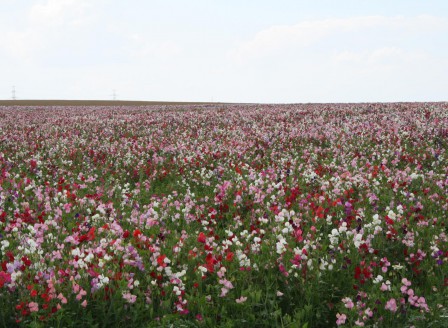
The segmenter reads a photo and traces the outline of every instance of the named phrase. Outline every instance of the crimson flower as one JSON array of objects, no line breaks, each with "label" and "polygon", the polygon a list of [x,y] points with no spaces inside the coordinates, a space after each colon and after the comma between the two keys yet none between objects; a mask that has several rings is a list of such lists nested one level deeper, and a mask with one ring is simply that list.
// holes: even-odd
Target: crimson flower
[{"label": "crimson flower", "polygon": [[206,241],[206,237],[204,233],[202,232],[200,232],[199,237],[198,235],[197,241],[201,243],[205,243]]}]

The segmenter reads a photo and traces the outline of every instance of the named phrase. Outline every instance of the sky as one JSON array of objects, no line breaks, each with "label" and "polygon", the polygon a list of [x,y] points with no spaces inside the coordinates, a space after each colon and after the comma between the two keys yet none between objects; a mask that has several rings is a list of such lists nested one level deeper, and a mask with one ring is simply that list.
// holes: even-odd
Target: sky
[{"label": "sky", "polygon": [[347,102],[448,101],[448,0],[188,0],[0,0],[0,99],[11,99],[14,85],[17,99],[113,99],[114,90],[119,100],[196,101],[267,103]]}]

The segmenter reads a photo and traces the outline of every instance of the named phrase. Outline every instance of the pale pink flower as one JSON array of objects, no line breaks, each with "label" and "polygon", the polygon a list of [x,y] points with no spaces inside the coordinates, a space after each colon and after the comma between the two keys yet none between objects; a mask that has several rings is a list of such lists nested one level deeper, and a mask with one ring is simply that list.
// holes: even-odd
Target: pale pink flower
[{"label": "pale pink flower", "polygon": [[81,300],[83,296],[87,295],[87,292],[81,288],[78,295],[76,297],[77,300]]},{"label": "pale pink flower", "polygon": [[128,292],[129,293],[123,293],[123,299],[125,299],[128,303],[132,304],[136,302],[137,296],[132,294]]},{"label": "pale pink flower", "polygon": [[67,299],[64,297],[62,293],[61,293],[56,297],[62,302],[60,303],[65,304],[67,303]]},{"label": "pale pink flower", "polygon": [[30,310],[30,312],[35,312],[39,311],[39,307],[38,303],[34,302],[30,302],[28,305]]},{"label": "pale pink flower", "polygon": [[234,287],[232,283],[226,279],[221,279],[223,280],[219,280],[219,283],[223,285],[228,289],[233,289]]},{"label": "pale pink flower", "polygon": [[236,299],[236,303],[241,304],[239,303],[244,303],[247,299],[247,297],[242,296],[238,299]]},{"label": "pale pink flower", "polygon": [[72,204],[68,203],[66,203],[65,205],[64,203],[64,208],[66,212],[66,213],[70,213],[71,208]]},{"label": "pale pink flower", "polygon": [[417,303],[418,297],[416,296],[411,296],[408,298],[408,302],[413,306],[417,306],[416,301]]},{"label": "pale pink flower", "polygon": [[229,290],[227,288],[223,287],[222,289],[221,287],[221,292],[220,297],[225,297],[227,294]]},{"label": "pale pink flower", "polygon": [[337,319],[336,324],[339,326],[345,324],[345,322],[347,318],[348,317],[344,314],[341,314],[337,313],[336,315]]},{"label": "pale pink flower", "polygon": [[405,278],[403,278],[402,281],[403,285],[407,286],[411,286],[411,282]]},{"label": "pale pink flower", "polygon": [[391,312],[395,312],[397,311],[397,307],[396,300],[393,298],[392,298],[388,301],[387,302],[385,308],[386,310],[390,310]]},{"label": "pale pink flower", "polygon": [[346,308],[351,309],[354,307],[354,303],[353,302],[350,298],[346,297],[347,298],[342,299],[342,301],[345,305]]},{"label": "pale pink flower", "polygon": [[418,307],[419,307],[423,309],[427,312],[429,312],[429,308],[424,297],[419,297],[418,301],[417,299]]}]

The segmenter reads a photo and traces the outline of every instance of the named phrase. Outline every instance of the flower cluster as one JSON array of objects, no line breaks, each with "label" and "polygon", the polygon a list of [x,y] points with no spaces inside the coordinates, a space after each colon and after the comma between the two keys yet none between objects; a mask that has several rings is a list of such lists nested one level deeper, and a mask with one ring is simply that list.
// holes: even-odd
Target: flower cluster
[{"label": "flower cluster", "polygon": [[[440,323],[447,314],[448,216],[448,107],[446,103],[410,104],[225,105],[219,106],[34,108],[0,107],[0,306],[0,317],[25,326],[36,320],[51,324],[72,313],[108,316],[112,312],[122,314],[123,324],[130,320],[169,320],[174,317],[214,326],[225,321],[221,313],[258,327],[262,320],[301,320],[312,326],[399,326],[415,323],[413,317]],[[134,314],[135,308],[142,311],[141,317]],[[115,311],[106,311],[113,304]]]}]

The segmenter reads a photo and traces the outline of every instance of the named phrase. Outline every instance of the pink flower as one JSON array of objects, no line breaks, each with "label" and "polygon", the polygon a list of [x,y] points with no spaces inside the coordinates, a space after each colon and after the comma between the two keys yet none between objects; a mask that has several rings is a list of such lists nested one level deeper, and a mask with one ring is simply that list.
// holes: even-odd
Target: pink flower
[{"label": "pink flower", "polygon": [[424,297],[419,297],[417,301],[418,305],[418,307],[422,308],[423,309],[427,312],[429,312],[429,308]]},{"label": "pink flower", "polygon": [[397,307],[396,300],[393,298],[392,298],[388,301],[387,302],[385,308],[386,310],[390,310],[390,311],[395,313],[397,311]]},{"label": "pink flower", "polygon": [[236,299],[236,303],[241,304],[239,303],[244,303],[247,299],[247,297],[242,296],[238,299]]},{"label": "pink flower", "polygon": [[81,306],[86,307],[87,305],[87,300],[84,300],[81,304]]},{"label": "pink flower", "polygon": [[123,293],[123,299],[125,299],[128,303],[132,304],[135,303],[137,297],[136,295],[132,295],[132,294],[128,292],[129,293]]},{"label": "pink flower", "polygon": [[416,304],[416,303],[418,299],[418,297],[416,296],[411,296],[408,298],[408,302],[413,306],[418,306],[418,304]]},{"label": "pink flower", "polygon": [[221,279],[223,280],[219,280],[219,283],[223,285],[228,289],[233,289],[234,287],[232,283],[226,279]]},{"label": "pink flower", "polygon": [[346,308],[351,309],[354,307],[354,303],[353,302],[350,298],[346,297],[347,298],[342,299],[342,301],[345,305]]},{"label": "pink flower", "polygon": [[380,262],[382,266],[382,272],[385,273],[389,270],[388,269],[387,267],[389,267],[391,265],[387,258],[388,257],[383,257],[385,258],[382,258]]},{"label": "pink flower", "polygon": [[405,278],[403,278],[402,281],[403,285],[407,286],[411,286],[411,282]]},{"label": "pink flower", "polygon": [[345,324],[345,322],[347,318],[345,314],[341,314],[337,313],[336,315],[337,319],[336,324],[339,326]]},{"label": "pink flower", "polygon": [[76,297],[77,300],[81,300],[83,296],[87,295],[87,292],[81,288],[78,295]]},{"label": "pink flower", "polygon": [[223,278],[225,274],[225,269],[223,266],[217,273],[217,274],[219,278]]},{"label": "pink flower", "polygon": [[39,307],[38,303],[34,302],[30,302],[28,305],[30,310],[30,312],[35,312],[39,311]]},{"label": "pink flower", "polygon": [[221,287],[221,292],[220,297],[225,297],[227,294],[229,290],[227,288],[223,287],[222,289]]},{"label": "pink flower", "polygon": [[70,211],[72,204],[68,203],[66,203],[65,205],[64,203],[64,208],[66,212],[66,213],[70,213]]},{"label": "pink flower", "polygon": [[64,297],[62,293],[61,293],[56,297],[62,302],[60,303],[65,304],[67,303],[67,299]]}]

